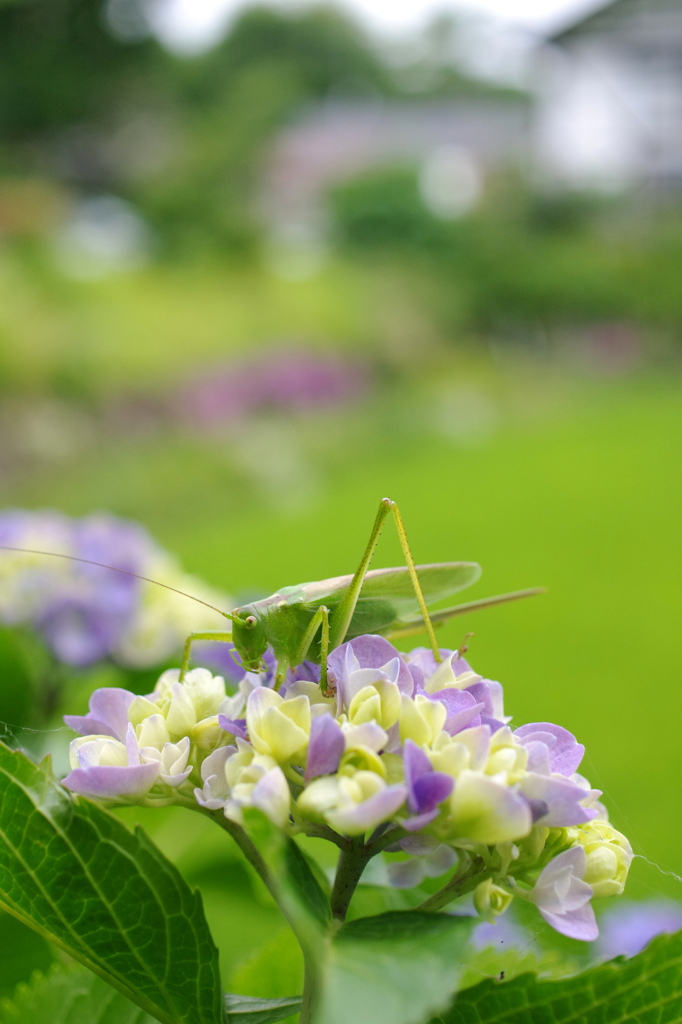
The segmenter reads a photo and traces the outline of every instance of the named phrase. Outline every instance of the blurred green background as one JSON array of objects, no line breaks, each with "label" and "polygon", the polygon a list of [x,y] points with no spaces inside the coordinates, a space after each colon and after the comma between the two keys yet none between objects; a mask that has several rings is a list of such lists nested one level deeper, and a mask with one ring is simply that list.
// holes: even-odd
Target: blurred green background
[{"label": "blurred green background", "polygon": [[[485,571],[472,597],[539,584],[549,588],[544,597],[456,620],[442,629],[443,645],[455,647],[470,630],[469,657],[477,671],[503,682],[513,723],[553,720],[572,730],[588,749],[583,771],[604,793],[613,821],[646,859],[633,864],[630,896],[680,895],[681,771],[680,607],[682,599],[682,206],[676,189],[643,183],[621,193],[539,185],[530,168],[526,140],[477,164],[448,142],[451,173],[435,198],[424,184],[423,152],[462,115],[525,125],[536,101],[518,85],[477,78],[457,56],[466,26],[453,17],[434,21],[410,49],[370,34],[341,10],[246,8],[207,51],[183,55],[164,49],[149,25],[149,7],[127,0],[19,0],[0,5],[0,479],[3,507],[54,508],[77,516],[101,509],[138,520],[190,570],[236,598],[355,570],[382,495],[400,503],[416,562],[471,559]],[[126,821],[139,819],[205,892],[228,980],[255,988],[245,961],[279,927],[275,912],[250,878],[219,837],[192,833],[183,816],[125,811]],[[24,723],[11,716],[19,671],[11,638],[5,637],[3,694],[8,735]],[[48,956],[36,939],[30,957],[6,962],[5,990]],[[401,564],[399,544],[387,529],[374,566]],[[403,140],[382,150],[367,143],[367,117],[379,136]],[[290,944],[285,934],[272,956],[286,966]],[[435,120],[433,139],[413,128]]]}]

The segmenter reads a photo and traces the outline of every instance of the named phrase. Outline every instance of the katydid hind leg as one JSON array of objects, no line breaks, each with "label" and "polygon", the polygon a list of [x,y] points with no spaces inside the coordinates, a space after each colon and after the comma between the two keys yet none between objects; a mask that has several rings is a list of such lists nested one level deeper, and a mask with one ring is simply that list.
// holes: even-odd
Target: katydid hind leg
[{"label": "katydid hind leg", "polygon": [[337,647],[345,639],[360,593],[365,576],[367,572],[386,518],[389,514],[393,516],[401,546],[423,620],[436,661],[442,661],[439,648],[415,567],[402,518],[397,504],[389,498],[382,498],[368,543],[359,566],[344,597],[332,617],[330,636],[330,644],[332,648]]},{"label": "katydid hind leg", "polygon": [[426,630],[436,663],[441,662],[442,658],[432,623],[419,581],[418,576],[407,538],[407,536],[398,506],[393,502],[391,508],[405,559]]},{"label": "katydid hind leg", "polygon": [[353,615],[362,586],[363,581],[370,564],[386,518],[390,513],[393,502],[388,497],[381,500],[375,521],[373,525],[369,540],[360,563],[342,600],[331,616],[329,642],[332,649],[343,643]]},{"label": "katydid hind leg", "polygon": [[205,631],[203,632],[194,632],[189,634],[185,641],[179,679],[183,680],[189,667],[191,655],[191,645],[197,641],[205,641],[228,642],[232,641],[232,633],[221,631]]},{"label": "katydid hind leg", "polygon": [[[546,593],[546,588],[536,587],[480,599],[430,613],[430,619],[435,627],[442,625],[456,616],[510,602]],[[389,629],[387,636],[393,639],[408,637],[423,632],[423,621],[419,615],[397,622],[394,628]]]}]

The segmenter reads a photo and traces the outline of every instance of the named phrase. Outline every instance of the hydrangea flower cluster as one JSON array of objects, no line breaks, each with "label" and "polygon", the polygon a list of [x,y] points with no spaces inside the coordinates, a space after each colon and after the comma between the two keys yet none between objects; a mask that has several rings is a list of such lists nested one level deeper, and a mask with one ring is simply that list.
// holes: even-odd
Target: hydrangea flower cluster
[{"label": "hydrangea flower cluster", "polygon": [[423,905],[434,910],[465,893],[473,893],[474,907],[484,920],[494,920],[518,897],[534,903],[545,920],[563,934],[588,941],[599,934],[590,900],[622,892],[633,853],[626,838],[610,825],[599,795],[577,771],[585,749],[566,729],[544,721],[513,728],[504,712],[502,686],[475,673],[458,651],[442,651],[440,662],[424,647],[402,655],[382,636],[365,635],[343,644],[328,655],[328,688],[320,687],[318,666],[308,662],[291,672],[277,692],[271,656],[260,673],[245,672],[234,693],[227,695],[223,678],[198,667],[180,681],[177,669],[163,673],[151,695],[142,698],[120,689],[98,690],[91,698],[89,715],[65,719],[80,735],[71,745],[72,770],[63,783],[74,792],[99,798],[148,803],[180,802],[242,823],[245,808],[257,807],[281,829],[329,838],[341,845],[355,841],[407,855],[387,865],[393,885],[411,886],[453,870],[442,891]]},{"label": "hydrangea flower cluster", "polygon": [[[16,551],[4,551],[0,560],[0,621],[9,625],[28,625],[39,634],[58,661],[77,667],[86,667],[108,658],[123,666],[135,668],[154,666],[178,652],[191,629],[220,629],[220,616],[174,592],[128,575],[81,562]],[[173,557],[155,543],[139,524],[104,514],[94,514],[78,520],[53,511],[29,511],[17,509],[0,513],[0,545],[38,550],[101,563],[154,579],[223,609],[231,607],[226,598],[211,591],[205,584],[183,572]]]}]

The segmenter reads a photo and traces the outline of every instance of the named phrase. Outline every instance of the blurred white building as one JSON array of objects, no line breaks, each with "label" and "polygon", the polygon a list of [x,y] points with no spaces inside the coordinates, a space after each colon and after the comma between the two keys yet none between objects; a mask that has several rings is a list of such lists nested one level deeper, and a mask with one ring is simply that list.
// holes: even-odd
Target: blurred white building
[{"label": "blurred white building", "polygon": [[612,0],[592,14],[573,23],[551,37],[539,51],[537,69],[536,155],[541,178],[556,185],[609,190],[640,184],[661,185],[682,183],[682,0]]},{"label": "blurred white building", "polygon": [[407,165],[419,169],[422,194],[435,214],[446,217],[462,215],[476,203],[488,172],[501,166],[526,166],[528,151],[530,105],[523,100],[472,99],[374,103],[337,102],[319,106],[284,130],[274,141],[260,198],[261,210],[267,223],[283,236],[324,235],[325,195],[330,186],[383,166]]}]

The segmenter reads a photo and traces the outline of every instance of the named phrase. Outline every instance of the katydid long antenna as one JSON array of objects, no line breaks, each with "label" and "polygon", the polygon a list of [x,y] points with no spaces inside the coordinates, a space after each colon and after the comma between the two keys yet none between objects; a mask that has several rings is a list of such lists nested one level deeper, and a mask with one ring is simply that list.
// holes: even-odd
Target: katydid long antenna
[{"label": "katydid long antenna", "polygon": [[231,621],[233,617],[230,613],[220,609],[206,601],[172,586],[126,569],[63,553],[53,552],[6,545],[0,545],[0,550],[58,558],[94,566],[127,575],[135,578],[164,588],[205,606]]}]

